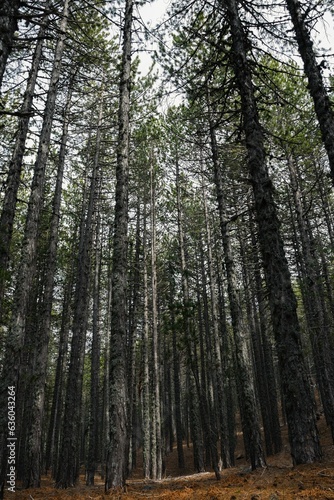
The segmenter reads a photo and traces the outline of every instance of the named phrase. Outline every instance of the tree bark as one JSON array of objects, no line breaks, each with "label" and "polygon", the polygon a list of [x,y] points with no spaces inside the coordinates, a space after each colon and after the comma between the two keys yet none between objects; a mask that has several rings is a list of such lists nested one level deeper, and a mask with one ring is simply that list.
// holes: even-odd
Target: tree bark
[{"label": "tree bark", "polygon": [[241,413],[245,446],[246,450],[250,455],[252,469],[265,466],[265,459],[262,447],[260,426],[255,392],[253,378],[252,368],[250,362],[249,350],[243,318],[243,313],[238,295],[234,258],[225,213],[223,185],[215,131],[213,120],[211,116],[211,105],[208,101],[209,111],[211,148],[216,188],[216,192],[225,263],[230,310],[231,314],[237,374],[238,380],[240,412]]},{"label": "tree bark", "polygon": [[128,228],[128,180],[129,158],[129,140],[130,132],[129,121],[130,99],[131,61],[131,44],[133,0],[126,0],[125,17],[123,32],[123,49],[120,80],[120,90],[118,120],[119,130],[117,152],[114,237],[113,242],[112,293],[111,337],[110,368],[110,436],[106,475],[105,490],[124,488],[126,479],[128,424],[127,405],[128,395],[126,375],[127,371],[126,355],[127,321],[127,264]]},{"label": "tree bark", "polygon": [[[304,64],[304,70],[308,80],[308,85],[309,91],[314,103],[315,110],[320,127],[322,138],[328,157],[332,180],[334,185],[334,115],[329,97],[322,78],[321,69],[316,59],[315,53],[313,48],[313,44],[302,8],[302,4],[297,0],[286,0],[286,4],[291,17],[300,54]],[[304,9],[308,9],[307,4]]]},{"label": "tree bark", "polygon": [[18,128],[13,153],[8,168],[8,175],[6,181],[6,190],[3,202],[0,220],[0,322],[2,317],[3,307],[3,302],[10,259],[10,249],[13,231],[13,226],[16,209],[17,195],[19,187],[21,175],[23,159],[30,118],[32,111],[33,98],[40,64],[42,55],[42,51],[48,18],[44,17],[38,35],[31,66],[20,112],[21,115],[19,119]]},{"label": "tree bark", "polygon": [[99,407],[100,364],[101,341],[100,338],[100,288],[101,266],[100,228],[100,215],[97,213],[97,222],[95,244],[95,263],[93,289],[93,314],[92,337],[91,366],[90,408],[89,433],[89,442],[87,462],[86,485],[90,486],[94,485],[94,478],[97,465],[98,455],[99,431],[99,418],[100,414]]},{"label": "tree bark", "polygon": [[162,477],[162,457],[161,414],[160,387],[160,355],[159,344],[157,294],[157,273],[156,254],[157,250],[156,245],[156,215],[155,194],[156,196],[155,186],[154,161],[152,157],[150,159],[151,163],[150,180],[151,187],[150,192],[151,238],[151,276],[152,298],[152,339],[153,359],[152,370],[153,387],[152,432],[152,448],[151,452],[152,456],[152,480],[160,480]]},{"label": "tree bark", "polygon": [[31,426],[29,430],[27,446],[25,452],[26,458],[25,462],[24,481],[25,488],[33,487],[32,488],[40,487],[41,470],[42,462],[41,456],[42,448],[42,433],[44,406],[45,391],[47,370],[49,340],[51,324],[51,315],[53,299],[54,280],[57,263],[57,253],[60,211],[63,178],[66,152],[66,146],[68,138],[69,115],[71,104],[71,100],[73,79],[69,88],[64,114],[63,132],[60,147],[56,185],[53,201],[52,216],[50,225],[49,242],[48,252],[45,265],[43,295],[41,299],[41,304],[38,325],[38,334],[36,339],[36,332],[33,332],[34,337],[32,341],[35,359],[33,378],[34,381],[30,398],[32,403]]},{"label": "tree bark", "polygon": [[309,463],[319,460],[322,456],[316,424],[315,407],[308,379],[302,350],[296,300],[292,289],[290,275],[279,228],[279,222],[273,196],[273,188],[266,165],[263,130],[259,121],[250,68],[247,58],[246,42],[247,38],[240,19],[236,0],[228,0],[221,5],[226,9],[232,40],[232,48],[231,57],[237,84],[240,93],[244,128],[248,158],[248,164],[253,190],[257,222],[259,229],[259,238],[267,286],[281,374],[281,380],[285,402],[292,458],[294,464]]},{"label": "tree bark", "polygon": [[21,260],[18,274],[12,323],[6,343],[6,350],[3,370],[1,379],[1,392],[0,399],[1,403],[0,432],[0,457],[1,461],[0,474],[0,493],[3,489],[6,473],[7,462],[6,457],[6,444],[7,428],[5,406],[8,386],[17,386],[21,355],[24,342],[24,337],[29,297],[36,272],[36,261],[38,232],[43,199],[46,167],[50,145],[50,141],[58,84],[62,63],[62,57],[66,35],[69,0],[65,0],[60,27],[60,34],[55,51],[55,56],[47,98],[39,144],[34,170],[34,175],[32,183],[25,228]]},{"label": "tree bark", "polygon": [[91,268],[91,254],[93,234],[93,221],[96,208],[95,203],[98,185],[98,176],[100,157],[103,102],[101,97],[97,127],[95,151],[88,203],[87,214],[83,210],[80,232],[79,252],[76,285],[74,299],[74,310],[72,332],[71,353],[66,392],[61,448],[56,479],[56,488],[67,488],[76,485],[79,477],[79,468],[81,433],[82,405],[82,390],[85,348],[89,301],[89,291]]},{"label": "tree bark", "polygon": [[8,57],[12,49],[13,44],[14,34],[17,29],[17,24],[19,13],[19,9],[21,5],[21,0],[3,0],[0,9],[0,87],[1,87],[4,74]]}]

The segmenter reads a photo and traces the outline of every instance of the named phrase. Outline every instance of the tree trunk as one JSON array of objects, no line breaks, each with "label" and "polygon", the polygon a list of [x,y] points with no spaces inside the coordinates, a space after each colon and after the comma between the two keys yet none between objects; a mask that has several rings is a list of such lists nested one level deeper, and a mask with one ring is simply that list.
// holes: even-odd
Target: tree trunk
[{"label": "tree trunk", "polygon": [[[187,264],[186,259],[186,255],[181,192],[181,184],[178,158],[176,156],[176,179],[177,201],[177,206],[179,249],[182,285],[183,301],[183,308],[182,312],[183,320],[183,327],[188,363],[191,367],[193,377],[196,377],[190,334],[190,310],[191,306],[190,301]],[[188,375],[189,387],[189,407],[191,434],[193,442],[195,468],[200,472],[204,471],[204,461],[202,431],[201,423],[204,423],[204,415],[213,418],[212,413],[208,413],[204,409],[205,402],[202,398],[199,381],[197,375],[197,383],[192,379],[190,369]],[[213,434],[216,438],[216,429],[207,422],[205,426],[209,425],[209,429],[212,433],[209,438],[212,457],[215,457],[214,449],[218,444],[213,442]],[[216,471],[217,478],[219,478],[219,472],[217,466]]]},{"label": "tree trunk", "polygon": [[252,80],[252,76],[246,55],[246,35],[240,20],[236,0],[228,0],[221,5],[226,9],[232,37],[232,61],[241,99],[243,121],[248,157],[248,165],[253,189],[257,221],[259,229],[259,239],[263,261],[279,361],[281,373],[281,380],[285,402],[292,458],[295,464],[310,463],[320,459],[321,453],[315,415],[315,407],[308,379],[302,351],[296,301],[291,284],[291,280],[280,231],[276,208],[273,198],[273,188],[266,166],[263,130],[259,121]]},{"label": "tree trunk", "polygon": [[0,87],[1,87],[4,74],[8,57],[12,49],[13,44],[14,34],[17,29],[17,22],[19,15],[19,9],[21,4],[21,0],[3,0],[0,9]]},{"label": "tree trunk", "polygon": [[100,414],[99,407],[100,364],[100,353],[101,349],[100,330],[100,287],[101,265],[100,230],[100,215],[97,214],[96,240],[95,243],[95,264],[93,288],[93,314],[92,337],[91,366],[90,408],[89,433],[89,442],[87,462],[86,485],[90,486],[94,485],[94,479],[98,457],[99,429],[99,418]]},{"label": "tree trunk", "polygon": [[101,99],[99,108],[94,161],[88,201],[87,214],[83,210],[80,232],[79,252],[76,285],[74,299],[74,310],[72,332],[71,353],[66,392],[62,437],[62,441],[56,480],[56,488],[65,488],[75,486],[79,477],[79,468],[81,433],[82,405],[82,390],[85,348],[89,301],[89,290],[91,267],[91,255],[93,231],[93,224],[95,209],[95,202],[98,184],[99,157],[100,155],[103,100]]},{"label": "tree trunk", "polygon": [[161,412],[160,389],[160,360],[159,343],[158,320],[157,297],[157,277],[156,254],[156,218],[155,195],[155,186],[154,163],[151,157],[151,170],[150,174],[151,188],[151,265],[151,276],[152,298],[152,339],[153,359],[152,370],[153,387],[152,432],[152,480],[160,480],[162,476],[162,448],[161,425]]},{"label": "tree trunk", "polygon": [[181,397],[180,367],[180,355],[177,346],[177,336],[175,316],[175,308],[174,304],[175,290],[175,285],[172,273],[172,269],[170,264],[170,271],[169,269],[170,279],[169,309],[171,320],[173,356],[173,373],[174,395],[174,408],[175,416],[176,438],[178,461],[178,466],[181,470],[185,468],[185,463],[183,449],[183,435],[182,420]]},{"label": "tree trunk", "polygon": [[[305,73],[308,79],[308,88],[314,103],[315,110],[320,127],[323,142],[328,156],[332,180],[334,185],[334,115],[331,103],[321,73],[321,68],[318,63],[313,48],[313,43],[306,22],[306,17],[303,11],[301,2],[297,0],[286,0],[286,4],[289,11],[294,28],[296,39],[298,44],[299,52],[303,60]],[[308,7],[306,4],[305,8],[307,11]]]},{"label": "tree trunk", "polygon": [[71,104],[71,99],[73,79],[70,85],[64,115],[63,131],[59,156],[55,193],[54,192],[52,215],[50,226],[49,243],[48,253],[45,265],[43,293],[38,321],[38,334],[36,339],[36,331],[32,332],[34,337],[32,340],[33,350],[32,356],[35,357],[32,393],[30,396],[32,406],[31,423],[31,427],[27,430],[29,431],[27,446],[25,452],[26,457],[25,461],[24,484],[26,488],[32,487],[33,488],[40,487],[41,470],[42,434],[44,403],[47,369],[49,340],[51,324],[51,315],[53,299],[54,280],[57,263],[57,257],[58,235],[62,186],[67,142],[68,138],[69,115]]},{"label": "tree trunk", "polygon": [[142,388],[142,406],[143,458],[143,472],[145,480],[151,478],[151,459],[150,436],[150,421],[151,417],[150,398],[149,363],[149,352],[150,348],[149,335],[149,308],[148,285],[148,274],[147,270],[148,266],[147,244],[146,199],[144,201],[144,205],[143,240],[143,302],[143,322],[142,355],[142,371],[143,375]]},{"label": "tree trunk", "polygon": [[68,345],[68,340],[70,328],[71,307],[74,276],[73,275],[74,256],[73,255],[71,267],[68,272],[63,299],[61,324],[59,338],[58,353],[52,403],[46,451],[46,473],[52,466],[52,476],[55,480],[58,466],[59,447],[60,439],[60,431],[62,419],[65,378],[65,370]]},{"label": "tree trunk", "polygon": [[69,0],[65,0],[60,27],[61,33],[56,46],[54,63],[49,87],[35,166],[27,215],[25,229],[22,253],[15,294],[15,300],[12,324],[6,343],[6,351],[2,376],[1,390],[0,445],[1,463],[0,472],[1,481],[0,492],[3,487],[5,479],[7,466],[6,449],[7,424],[5,411],[8,385],[17,387],[21,353],[24,342],[24,335],[29,297],[36,272],[36,260],[38,233],[44,190],[46,166],[49,152],[51,132],[57,91],[62,62],[62,56],[66,34]]},{"label": "tree trunk", "polygon": [[129,158],[129,140],[130,132],[129,121],[130,99],[131,61],[131,45],[133,0],[126,0],[123,34],[123,49],[120,80],[119,114],[118,112],[119,130],[117,152],[114,237],[113,244],[112,295],[111,337],[110,368],[110,437],[105,486],[105,490],[124,488],[126,478],[128,426],[127,404],[128,400],[127,379],[126,348],[125,344],[127,337],[127,274],[128,218],[128,180]]},{"label": "tree trunk", "polygon": [[210,294],[211,302],[212,332],[213,350],[212,348],[213,358],[213,362],[211,366],[211,371],[213,376],[214,384],[215,400],[217,419],[217,424],[220,428],[221,440],[222,460],[226,467],[230,466],[231,460],[229,456],[229,449],[226,445],[228,441],[227,416],[226,412],[227,408],[223,382],[223,369],[221,353],[221,342],[219,329],[218,312],[217,284],[214,274],[214,267],[213,263],[211,230],[209,216],[209,212],[207,204],[207,194],[204,183],[203,162],[201,158],[201,177],[206,235],[207,255],[209,275]]},{"label": "tree trunk", "polygon": [[309,231],[305,222],[303,214],[304,212],[298,177],[297,167],[292,156],[287,154],[287,160],[289,169],[291,186],[293,194],[294,204],[301,245],[301,266],[303,273],[301,286],[303,290],[304,307],[310,334],[314,360],[321,397],[327,424],[330,425],[333,440],[334,438],[334,389],[333,366],[333,353],[331,343],[327,332],[328,328],[325,307],[321,300],[321,296],[320,271],[318,263],[312,251],[312,246],[309,235]]},{"label": "tree trunk", "polygon": [[232,323],[236,364],[236,374],[238,378],[240,413],[241,413],[245,446],[250,455],[252,469],[265,466],[265,459],[262,447],[260,426],[252,372],[250,361],[248,342],[243,319],[243,314],[238,294],[233,253],[225,215],[223,184],[219,159],[215,130],[211,115],[210,104],[208,102],[209,108],[210,132],[211,146],[218,206],[227,280],[229,301]]},{"label": "tree trunk", "polygon": [[3,301],[10,258],[10,249],[13,231],[13,226],[16,208],[17,197],[20,181],[22,168],[23,158],[28,130],[30,117],[32,113],[32,107],[33,99],[41,58],[48,18],[46,17],[43,21],[39,31],[35,49],[32,59],[32,63],[22,104],[20,111],[21,115],[19,119],[18,128],[12,157],[9,163],[8,172],[6,183],[7,188],[4,197],[0,219],[0,322],[2,317],[3,307]]}]

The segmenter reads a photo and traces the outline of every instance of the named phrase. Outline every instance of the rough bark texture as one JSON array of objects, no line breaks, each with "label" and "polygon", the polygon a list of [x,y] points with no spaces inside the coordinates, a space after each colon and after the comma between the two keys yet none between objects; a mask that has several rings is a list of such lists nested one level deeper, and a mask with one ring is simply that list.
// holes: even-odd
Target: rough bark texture
[{"label": "rough bark texture", "polygon": [[3,485],[6,473],[6,448],[5,444],[7,431],[5,407],[6,395],[8,386],[16,386],[18,382],[18,375],[24,338],[29,299],[36,271],[36,260],[38,233],[43,199],[46,167],[50,145],[50,141],[58,84],[61,69],[67,22],[69,0],[65,0],[60,27],[60,33],[55,52],[55,56],[48,93],[36,161],[34,168],[34,175],[32,183],[25,228],[21,260],[18,274],[12,324],[6,342],[6,350],[1,383],[1,393],[0,397],[1,405],[0,429],[1,477],[1,484]]},{"label": "rough bark texture", "polygon": [[151,475],[150,433],[150,417],[151,413],[150,402],[149,355],[150,344],[149,339],[149,308],[148,285],[148,263],[147,240],[146,207],[146,199],[144,202],[144,207],[143,240],[143,306],[143,329],[142,340],[143,344],[142,349],[142,365],[143,379],[142,402],[142,421],[143,443],[143,471],[145,479],[150,479]]},{"label": "rough bark texture", "polygon": [[232,323],[237,375],[240,391],[239,401],[244,435],[245,447],[250,455],[251,465],[253,469],[265,466],[265,459],[262,446],[261,437],[261,433],[256,401],[252,369],[250,360],[248,344],[240,301],[239,301],[233,254],[225,214],[223,186],[221,171],[221,167],[219,161],[216,137],[213,123],[210,117],[210,133],[212,154],[218,206],[226,272],[228,293]]},{"label": "rough bark texture", "polygon": [[259,120],[252,81],[252,77],[246,55],[246,36],[241,23],[236,0],[228,0],[221,5],[226,9],[232,37],[232,62],[241,99],[244,130],[248,155],[248,166],[253,187],[256,216],[259,230],[259,238],[266,280],[279,361],[282,387],[287,418],[292,458],[295,464],[310,463],[320,459],[321,453],[315,415],[315,406],[310,387],[303,357],[297,313],[297,303],[292,289],[290,275],[279,228],[279,222],[273,196],[273,187],[269,177],[266,164],[263,133]]},{"label": "rough bark texture", "polygon": [[88,313],[91,264],[91,254],[93,234],[93,226],[97,188],[97,181],[99,165],[101,138],[102,113],[103,103],[101,98],[98,118],[95,151],[92,175],[89,193],[87,212],[83,211],[83,219],[81,223],[77,276],[74,300],[74,311],[72,331],[71,353],[66,392],[64,417],[63,422],[62,440],[56,483],[56,488],[66,488],[74,486],[77,482],[79,477],[79,464],[81,440],[82,402],[82,391],[85,349]]},{"label": "rough bark texture", "polygon": [[123,50],[120,81],[120,93],[118,118],[119,122],[118,146],[117,151],[114,237],[113,242],[112,297],[110,369],[110,439],[106,475],[105,490],[124,488],[125,484],[127,459],[126,455],[128,430],[127,401],[128,403],[126,350],[127,326],[127,257],[128,235],[128,179],[129,157],[129,122],[131,57],[131,39],[133,0],[127,0],[125,8],[125,19],[123,33]]},{"label": "rough bark texture", "polygon": [[97,465],[98,455],[99,431],[99,396],[100,374],[100,296],[101,255],[100,240],[100,221],[98,216],[95,245],[95,262],[93,290],[93,332],[91,358],[91,376],[90,399],[89,443],[87,461],[86,484],[88,486],[94,485],[94,477]]},{"label": "rough bark texture", "polygon": [[152,373],[153,385],[152,438],[152,447],[151,451],[152,459],[152,480],[160,480],[162,476],[162,447],[161,424],[160,378],[160,355],[159,342],[158,319],[157,273],[156,253],[157,251],[156,238],[156,217],[155,194],[155,187],[154,164],[151,158],[151,173],[150,171],[151,187],[150,193],[151,211],[150,215],[151,223],[151,276],[152,298],[152,342],[153,354]]},{"label": "rough bark texture", "polygon": [[[286,0],[286,4],[289,11],[294,28],[296,39],[298,44],[299,52],[303,60],[305,73],[308,79],[308,86],[310,94],[314,102],[315,111],[319,122],[322,137],[328,156],[332,180],[334,185],[334,114],[322,76],[320,67],[317,61],[313,47],[313,43],[307,25],[307,21],[301,3],[297,0]],[[305,5],[305,9],[308,10],[308,5]]]},{"label": "rough bark texture", "polygon": [[43,293],[38,321],[38,336],[34,330],[32,342],[35,356],[32,393],[30,396],[32,404],[32,416],[25,453],[26,457],[26,462],[24,474],[24,483],[25,487],[39,487],[40,483],[42,462],[41,458],[42,446],[42,431],[48,356],[48,350],[51,322],[51,315],[53,299],[54,280],[57,263],[57,255],[59,220],[63,178],[65,161],[65,154],[68,137],[69,115],[71,103],[71,85],[70,87],[66,102],[62,137],[59,155],[58,168],[55,191],[53,201],[53,206],[49,237],[49,247],[45,265]]},{"label": "rough bark texture", "polygon": [[46,472],[52,466],[52,476],[55,480],[58,466],[61,420],[63,411],[64,384],[66,359],[68,347],[68,340],[70,328],[71,316],[71,309],[74,274],[73,264],[74,260],[74,256],[72,256],[71,268],[69,269],[65,287],[62,309],[62,315],[59,339],[58,352],[51,412],[46,449]]},{"label": "rough bark texture", "polygon": [[47,18],[45,18],[39,31],[35,49],[32,59],[32,63],[22,104],[20,111],[21,115],[19,119],[18,128],[14,147],[12,157],[9,163],[6,184],[6,190],[2,206],[2,210],[0,218],[0,322],[2,317],[3,307],[3,301],[10,258],[10,247],[12,239],[14,218],[16,209],[17,195],[19,187],[26,141],[29,126],[29,122],[32,111],[33,98],[42,54],[42,50],[47,22]]},{"label": "rough bark texture", "polygon": [[20,5],[21,5],[21,0],[2,0],[0,10],[0,88],[1,86],[8,57],[12,49],[14,34],[17,29],[17,23]]},{"label": "rough bark texture", "polygon": [[312,240],[311,229],[307,227],[307,224],[304,218],[304,209],[301,190],[298,175],[298,167],[292,155],[288,154],[287,159],[290,175],[290,179],[294,203],[294,208],[299,234],[296,244],[300,247],[300,266],[302,271],[301,282],[301,286],[305,313],[310,335],[314,361],[319,388],[327,424],[330,425],[333,439],[334,439],[334,389],[333,366],[333,349],[331,343],[330,334],[328,334],[328,323],[326,309],[321,298],[320,269],[312,245]]}]

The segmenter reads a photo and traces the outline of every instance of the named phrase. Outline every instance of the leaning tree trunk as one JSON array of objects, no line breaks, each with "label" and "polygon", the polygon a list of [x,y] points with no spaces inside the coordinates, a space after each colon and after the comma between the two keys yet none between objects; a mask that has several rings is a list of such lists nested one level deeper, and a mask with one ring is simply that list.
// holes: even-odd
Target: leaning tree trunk
[{"label": "leaning tree trunk", "polygon": [[7,460],[7,449],[6,444],[7,430],[6,411],[7,386],[17,386],[20,361],[24,339],[27,311],[31,292],[36,272],[36,260],[38,233],[44,190],[46,166],[49,152],[51,132],[57,92],[65,40],[68,14],[69,0],[65,0],[60,27],[60,33],[55,52],[55,57],[40,136],[39,146],[36,159],[30,197],[27,214],[21,260],[18,274],[12,323],[9,334],[6,340],[6,348],[4,366],[1,379],[0,409],[0,458],[1,462],[0,473],[0,493],[3,488],[6,474]]},{"label": "leaning tree trunk", "polygon": [[[334,115],[332,107],[321,73],[321,68],[317,61],[308,27],[307,28],[306,17],[303,11],[301,2],[297,0],[286,0],[286,4],[290,14],[300,54],[304,64],[304,70],[308,80],[308,88],[311,96],[314,102],[315,111],[319,122],[322,138],[328,156],[332,180],[334,185]],[[305,5],[305,9],[308,9],[308,5]]]},{"label": "leaning tree trunk", "polygon": [[124,488],[126,478],[128,425],[127,404],[128,400],[126,375],[127,375],[126,351],[127,327],[127,268],[128,224],[128,180],[129,158],[129,140],[130,132],[129,121],[130,99],[131,61],[131,43],[133,0],[126,0],[125,17],[123,32],[123,49],[120,79],[120,90],[118,120],[119,131],[117,153],[114,233],[113,244],[112,293],[110,375],[110,431],[109,450],[107,460],[105,490]]},{"label": "leaning tree trunk", "polygon": [[4,74],[8,57],[12,49],[13,44],[14,34],[17,29],[17,22],[19,13],[19,9],[21,4],[21,0],[3,0],[0,9],[0,87],[1,87]]},{"label": "leaning tree trunk", "polygon": [[308,379],[302,350],[300,330],[297,314],[297,303],[293,292],[288,265],[285,255],[276,208],[273,197],[273,188],[266,165],[263,131],[259,121],[250,67],[247,58],[247,36],[240,20],[237,0],[228,0],[221,2],[222,8],[226,9],[232,40],[231,57],[237,84],[240,93],[244,128],[248,158],[248,165],[253,189],[256,217],[259,230],[259,238],[272,317],[273,329],[275,334],[288,427],[293,464],[312,463],[322,457],[315,417],[315,405]]},{"label": "leaning tree trunk", "polygon": [[20,111],[18,126],[13,153],[8,168],[8,173],[6,183],[6,189],[0,219],[0,322],[3,311],[3,301],[10,258],[10,252],[13,230],[14,219],[16,210],[17,196],[20,183],[21,174],[26,141],[29,127],[29,121],[33,111],[33,98],[42,54],[42,50],[47,24],[47,16],[42,21],[41,27],[39,31],[35,49],[32,59],[32,63],[22,104]]}]

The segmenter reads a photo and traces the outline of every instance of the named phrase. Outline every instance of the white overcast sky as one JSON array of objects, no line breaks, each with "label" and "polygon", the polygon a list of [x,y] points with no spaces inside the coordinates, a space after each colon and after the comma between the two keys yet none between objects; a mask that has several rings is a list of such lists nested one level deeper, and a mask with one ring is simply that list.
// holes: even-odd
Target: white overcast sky
[{"label": "white overcast sky", "polygon": [[[318,22],[312,34],[313,39],[317,42],[316,45],[321,53],[324,51],[324,56],[327,52],[329,62],[332,70],[332,75],[334,72],[334,20],[331,14],[328,11],[325,15],[324,20]],[[169,7],[173,0],[156,0],[151,3],[147,3],[139,8],[140,15],[143,21],[148,28],[153,28],[160,23],[163,19],[168,7]],[[151,64],[151,58],[149,54],[141,53],[141,59],[140,70],[142,74],[146,74]]]}]

